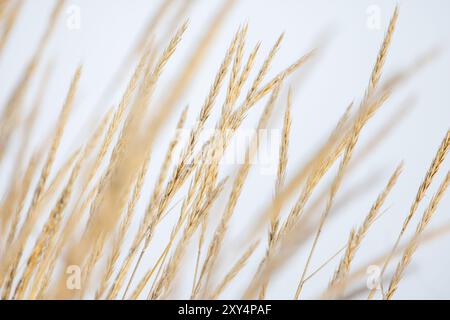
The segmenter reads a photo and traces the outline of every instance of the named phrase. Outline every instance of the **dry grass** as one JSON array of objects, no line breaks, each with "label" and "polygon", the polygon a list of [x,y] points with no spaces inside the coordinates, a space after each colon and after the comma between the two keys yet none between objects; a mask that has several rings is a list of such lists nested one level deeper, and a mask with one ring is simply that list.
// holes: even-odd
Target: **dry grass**
[{"label": "dry grass", "polygon": [[[346,110],[325,142],[299,167],[291,172],[290,148],[302,145],[291,134],[292,125],[298,121],[293,116],[295,87],[284,88],[293,73],[300,73],[319,50],[313,49],[270,77],[273,62],[282,48],[283,34],[279,36],[257,68],[261,42],[248,49],[248,24],[239,27],[231,40],[193,125],[186,125],[196,106],[187,106],[180,114],[174,134],[160,163],[156,144],[162,131],[179,107],[185,105],[184,96],[235,1],[224,1],[200,39],[191,56],[187,57],[167,87],[161,88],[161,78],[184,36],[189,23],[180,24],[193,2],[162,1],[103,93],[100,103],[125,80],[123,75],[132,71],[119,102],[102,115],[91,119],[93,126],[86,138],[78,139],[76,150],[63,154],[64,135],[77,101],[78,87],[83,86],[81,66],[75,71],[63,105],[50,137],[41,139],[36,148],[31,143],[31,132],[41,109],[52,64],[48,68],[29,111],[25,107],[25,98],[43,60],[43,53],[48,44],[65,4],[57,0],[38,45],[1,110],[0,123],[0,166],[10,157],[15,159],[15,173],[5,180],[0,215],[0,290],[2,299],[69,299],[84,298],[107,299],[163,299],[177,297],[183,285],[189,287],[188,297],[192,299],[219,299],[231,284],[240,283],[243,289],[242,297],[264,299],[271,294],[271,282],[308,240],[312,241],[295,290],[287,295],[299,299],[305,285],[339,257],[329,283],[320,294],[320,298],[351,298],[357,291],[349,291],[350,286],[363,284],[364,268],[352,270],[354,256],[366,253],[360,246],[383,210],[385,201],[394,187],[403,169],[403,162],[396,168],[358,228],[342,231],[350,234],[340,250],[312,271],[311,264],[324,228],[334,210],[349,201],[358,201],[355,191],[342,199],[338,198],[344,180],[388,134],[405,112],[404,107],[355,155],[362,130],[400,85],[427,62],[428,56],[383,80],[382,73],[400,11],[395,9],[379,51],[364,95],[355,111],[353,102]],[[383,263],[382,276],[396,255],[402,254],[383,298],[392,299],[418,245],[448,231],[424,233],[450,182],[448,172],[425,211],[411,239],[403,245],[401,241],[445,160],[450,146],[450,131],[447,132],[419,188],[392,249],[373,261]],[[281,128],[277,167],[272,198],[246,230],[243,245],[230,252],[226,251],[232,222],[242,217],[238,204],[247,200],[244,188],[251,177],[252,163],[262,145],[257,133],[270,127],[271,121]],[[244,161],[233,174],[224,172],[221,162],[250,112],[259,113],[259,121],[244,151]],[[22,0],[11,4],[0,0],[0,59],[9,42],[14,40],[11,34],[21,12]],[[79,287],[71,288],[68,278],[76,276],[66,272],[73,266],[79,267]],[[171,7],[176,7],[175,15],[165,29],[160,23]],[[285,108],[281,125],[272,119],[281,101]],[[338,169],[325,190],[320,193],[318,185],[326,180],[335,165]],[[203,137],[213,116],[218,114],[213,133]],[[156,178],[150,191],[146,189],[150,171]],[[154,41],[156,32],[164,34],[163,41]],[[239,277],[244,270],[252,274],[250,279]],[[58,157],[64,159],[58,169],[55,164]],[[164,93],[159,98],[154,93],[157,88]],[[19,142],[18,152],[13,147],[17,137]],[[182,130],[189,132],[183,141]],[[375,289],[368,296],[374,298]]]}]

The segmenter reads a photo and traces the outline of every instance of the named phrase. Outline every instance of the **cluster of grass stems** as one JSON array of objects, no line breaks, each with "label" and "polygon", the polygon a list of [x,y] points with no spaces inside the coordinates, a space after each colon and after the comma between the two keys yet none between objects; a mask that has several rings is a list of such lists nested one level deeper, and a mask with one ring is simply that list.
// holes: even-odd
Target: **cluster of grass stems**
[{"label": "cluster of grass stems", "polygon": [[[270,79],[267,75],[283,39],[281,34],[268,53],[262,55],[259,42],[246,54],[248,25],[239,26],[230,42],[192,128],[185,128],[189,107],[178,111],[185,93],[234,1],[224,1],[191,54],[185,60],[162,99],[156,102],[153,94],[166,67],[182,39],[189,23],[177,24],[189,6],[190,1],[163,0],[123,64],[123,70],[133,69],[120,100],[103,115],[87,139],[71,154],[59,154],[66,125],[70,119],[82,77],[82,65],[74,71],[72,80],[51,135],[30,151],[31,132],[40,109],[46,81],[38,91],[31,108],[25,108],[25,98],[66,3],[57,0],[37,46],[0,112],[0,162],[14,156],[14,173],[2,172],[3,191],[0,208],[0,293],[2,299],[163,299],[175,297],[181,282],[190,284],[188,299],[217,299],[238,278],[244,289],[235,298],[264,299],[271,288],[271,280],[298,250],[305,250],[307,257],[292,292],[285,292],[285,298],[301,299],[304,286],[328,264],[335,263],[336,267],[327,287],[318,298],[352,298],[350,287],[365,286],[365,266],[355,269],[351,264],[372,225],[382,213],[384,204],[402,172],[402,162],[395,168],[361,223],[349,232],[347,243],[334,255],[314,271],[310,264],[323,229],[336,204],[336,197],[345,176],[351,173],[355,147],[366,124],[383,106],[395,90],[430,59],[428,55],[390,77],[382,78],[382,71],[397,24],[398,8],[394,11],[377,56],[363,97],[349,106],[329,136],[303,164],[287,177],[289,147],[297,142],[290,136],[293,87],[289,89],[286,101],[280,101],[280,94],[293,73],[300,74],[318,55],[319,47],[306,52]],[[266,128],[276,106],[285,104],[281,137],[277,174],[273,188],[273,198],[260,213],[244,237],[247,245],[233,250],[231,264],[221,268],[224,243],[232,217],[242,214],[236,210],[238,201],[247,201],[242,191],[252,167],[250,161],[240,164],[236,175],[222,178],[220,162],[227,147],[249,112],[261,112],[257,129]],[[418,245],[443,233],[448,227],[425,232],[450,182],[450,172],[446,174],[423,212],[417,212],[443,163],[450,146],[450,131],[447,131],[421,183],[399,230],[398,238],[389,251],[369,262],[382,266],[383,290],[372,290],[367,297],[389,299],[394,296]],[[18,17],[23,1],[0,0],[0,59]],[[174,134],[161,164],[152,161],[156,141],[162,129],[179,112],[176,129],[189,130],[189,139],[180,147],[179,130]],[[169,215],[176,218],[161,252],[153,252],[154,260],[145,255],[159,240],[155,236],[161,223]],[[168,39],[156,43],[151,35],[158,30],[161,20],[170,6],[179,6],[175,22],[164,31]],[[67,285],[68,271],[71,266],[80,266],[81,288],[72,289]],[[213,134],[204,142],[200,138],[212,113],[221,113]],[[252,278],[241,279],[239,275],[251,259],[259,259]],[[327,176],[331,176],[329,187],[312,202],[317,185]],[[159,174],[150,193],[143,188],[149,170]],[[226,202],[222,209],[214,209],[219,221],[215,224],[211,218],[215,202],[224,193]],[[246,159],[253,158],[260,142],[255,136],[247,147]],[[404,235],[416,215],[422,215],[412,237],[405,239]],[[187,274],[185,265],[188,255],[195,261],[194,272]],[[392,274],[384,273],[397,256],[398,262]],[[54,165],[57,155],[65,160],[59,168]],[[261,54],[265,61],[258,67],[255,62]],[[201,161],[204,154],[213,155],[209,161]],[[175,148],[181,148],[179,158],[174,158]],[[262,248],[264,252],[259,258],[253,254]],[[146,203],[143,210],[137,205],[140,201]],[[363,155],[356,155],[358,163],[363,161]]]}]

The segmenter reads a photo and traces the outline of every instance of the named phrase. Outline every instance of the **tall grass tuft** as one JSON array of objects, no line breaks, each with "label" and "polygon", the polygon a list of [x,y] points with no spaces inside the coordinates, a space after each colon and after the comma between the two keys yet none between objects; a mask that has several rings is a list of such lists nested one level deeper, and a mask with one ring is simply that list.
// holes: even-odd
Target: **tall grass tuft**
[{"label": "tall grass tuft", "polygon": [[[190,56],[184,57],[169,86],[164,87],[161,80],[168,65],[175,64],[177,50],[187,39],[188,20],[182,24],[192,2],[164,0],[144,27],[141,35],[102,94],[100,105],[125,82],[125,88],[120,99],[100,117],[92,117],[88,136],[79,138],[75,150],[65,151],[64,133],[68,130],[83,82],[82,66],[73,71],[72,79],[59,114],[49,137],[41,137],[36,147],[30,143],[30,132],[41,110],[51,67],[33,100],[33,108],[27,110],[25,96],[29,95],[31,83],[36,80],[38,67],[44,64],[43,56],[65,5],[65,1],[57,0],[37,47],[1,108],[0,121],[0,162],[3,186],[0,213],[0,291],[2,299],[164,299],[181,296],[193,299],[219,299],[232,286],[236,298],[266,298],[271,296],[274,278],[279,277],[294,254],[301,250],[307,257],[290,292],[284,292],[283,297],[304,298],[303,290],[326,266],[334,263],[334,269],[319,298],[352,298],[351,288],[364,285],[364,267],[354,268],[355,257],[360,255],[382,265],[382,279],[390,280],[386,289],[382,286],[382,299],[392,299],[399,288],[418,245],[448,231],[448,226],[425,232],[450,182],[448,171],[424,212],[411,238],[401,243],[439,171],[443,170],[450,145],[450,130],[445,136],[418,190],[391,251],[375,258],[361,246],[375,223],[386,210],[385,201],[395,188],[400,188],[400,173],[407,170],[401,162],[386,181],[361,223],[355,222],[352,230],[340,230],[349,237],[339,251],[314,270],[311,263],[333,211],[340,205],[343,180],[352,174],[355,165],[365,165],[365,157],[379,142],[374,140],[363,146],[364,153],[355,154],[362,132],[400,85],[408,80],[427,59],[423,59],[391,75],[383,76],[383,68],[391,49],[400,9],[395,8],[369,78],[367,87],[360,102],[350,104],[324,142],[299,168],[290,157],[290,150],[302,145],[290,130],[299,120],[292,115],[295,106],[292,75],[304,74],[306,67],[319,58],[320,47],[309,50],[280,70],[272,70],[278,51],[282,50],[284,33],[278,37],[267,53],[262,54],[261,42],[249,47],[247,23],[238,27],[228,45],[209,88],[204,88],[205,97],[198,114],[193,114],[194,107],[182,100],[235,1],[225,1],[209,23]],[[238,204],[250,199],[244,190],[252,178],[252,163],[263,143],[257,133],[274,125],[280,127],[278,160],[272,196],[242,236],[246,243],[227,251],[232,220],[245,217]],[[249,113],[260,113],[256,131],[243,151],[246,159],[230,174],[221,164]],[[11,41],[24,1],[0,1],[0,60]],[[160,161],[158,139],[174,117],[179,117],[171,139]],[[376,135],[376,140],[384,139],[398,120],[397,116]],[[172,7],[176,8],[175,18],[165,26],[161,23]],[[5,163],[11,158],[15,159],[14,175],[8,174]],[[348,202],[360,201],[356,190],[343,197]],[[400,258],[391,276],[387,279],[392,261],[398,254]],[[208,123],[215,121],[213,133],[208,132]],[[164,34],[162,40],[155,41],[154,33]],[[281,124],[276,121],[276,114],[283,114]],[[150,183],[149,172],[156,176],[154,183]],[[374,299],[377,290],[366,291]],[[325,191],[319,190],[318,184],[326,184]],[[188,120],[191,116],[197,120],[191,126]],[[56,158],[62,159],[62,166],[56,166]],[[241,277],[245,269],[252,277]]]}]

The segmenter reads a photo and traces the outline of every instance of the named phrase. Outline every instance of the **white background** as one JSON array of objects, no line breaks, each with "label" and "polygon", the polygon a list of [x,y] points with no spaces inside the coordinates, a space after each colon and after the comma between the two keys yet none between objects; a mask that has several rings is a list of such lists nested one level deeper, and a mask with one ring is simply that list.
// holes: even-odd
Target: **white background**
[{"label": "white background", "polygon": [[[327,135],[351,100],[358,101],[363,94],[389,19],[395,7],[396,1],[328,0],[240,0],[234,8],[214,42],[193,83],[177,109],[177,114],[187,103],[191,106],[188,122],[192,124],[233,34],[245,22],[249,24],[247,54],[257,41],[262,41],[260,63],[281,32],[287,33],[271,69],[270,77],[308,50],[325,34],[327,40],[325,51],[307,79],[295,88],[288,170],[288,178]],[[384,71],[388,75],[408,65],[432,47],[439,46],[444,50],[439,57],[416,75],[389,101],[363,131],[359,147],[364,146],[383,124],[394,116],[404,100],[414,95],[416,103],[390,134],[344,182],[343,190],[348,190],[353,186],[372,182],[356,199],[337,212],[327,223],[312,262],[312,270],[339,249],[346,241],[350,227],[358,225],[395,167],[401,160],[405,160],[405,169],[385,206],[389,209],[370,231],[355,259],[355,267],[386,250],[392,245],[422,179],[450,123],[450,55],[448,48],[450,37],[450,2],[445,0],[399,0],[400,16]],[[44,61],[53,61],[55,65],[40,118],[40,125],[36,137],[44,137],[57,115],[74,70],[79,63],[84,63],[84,68],[74,116],[70,122],[60,154],[74,149],[105,87],[148,19],[160,2],[155,0],[74,0],[68,2],[81,8],[81,30],[69,30],[62,18],[44,56]],[[419,248],[397,294],[397,298],[450,298],[450,237],[444,236]],[[5,100],[33,51],[46,23],[53,1],[28,0],[0,62],[1,102]],[[237,209],[227,240],[231,247],[252,217],[268,203],[273,192],[273,177],[262,174],[256,169],[251,172]],[[189,13],[189,28],[162,78],[157,97],[170,87],[170,78],[182,65],[220,4],[218,0],[196,0]],[[291,298],[303,266],[308,243],[274,281],[268,298]],[[314,297],[329,279],[334,268],[331,264],[305,286],[305,297]],[[450,221],[450,197],[446,194],[429,229]],[[372,29],[367,26],[367,8],[373,5],[380,7],[381,29]],[[421,214],[449,167],[447,159],[416,215]],[[243,127],[252,128],[260,112],[251,112]],[[235,297],[239,284],[226,291],[224,297]],[[282,114],[286,94],[284,90],[277,112]],[[251,264],[241,276],[246,281],[253,271]],[[155,150],[157,160],[166,150],[162,145]],[[280,129],[281,123],[279,114],[271,125]],[[171,20],[165,19],[162,28]],[[415,218],[409,231],[415,227]],[[157,236],[155,248],[159,245]]]}]

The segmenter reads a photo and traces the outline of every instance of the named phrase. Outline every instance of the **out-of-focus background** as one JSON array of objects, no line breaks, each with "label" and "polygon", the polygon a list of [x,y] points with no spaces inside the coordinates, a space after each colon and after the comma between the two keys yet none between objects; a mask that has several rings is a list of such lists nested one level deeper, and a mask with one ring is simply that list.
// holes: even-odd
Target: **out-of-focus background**
[{"label": "out-of-focus background", "polygon": [[[417,73],[394,95],[364,129],[357,151],[362,151],[364,147],[386,123],[396,118],[397,124],[362,163],[358,163],[344,181],[340,196],[351,190],[357,197],[336,211],[326,225],[312,262],[312,271],[346,243],[350,229],[360,223],[395,167],[402,160],[406,161],[404,171],[385,205],[386,212],[373,226],[355,259],[355,268],[384,252],[393,244],[418,188],[450,123],[450,19],[450,2],[446,0],[406,0],[402,1],[376,0],[238,0],[229,13],[202,62],[202,66],[177,108],[177,114],[188,103],[191,107],[187,123],[192,124],[213,80],[224,53],[238,27],[248,22],[247,54],[258,41],[262,42],[258,65],[281,33],[285,31],[285,37],[269,73],[270,77],[318,44],[323,49],[319,58],[303,78],[301,70],[289,81],[294,93],[292,135],[287,173],[288,178],[328,134],[351,101],[358,101],[363,96],[371,70],[391,16],[397,3],[401,12],[383,74],[388,76],[412,63],[433,48],[440,47],[440,55]],[[44,60],[53,67],[35,135],[37,140],[47,134],[57,116],[75,68],[82,62],[84,67],[74,112],[65,135],[60,155],[75,148],[93,116],[102,113],[120,97],[123,84],[107,98],[102,97],[109,83],[147,22],[159,6],[161,0],[67,0],[67,7],[44,54]],[[170,90],[170,80],[180,68],[222,5],[223,0],[175,0],[153,36],[156,43],[166,43],[169,37],[167,30],[189,18],[188,28],[178,49],[163,75],[157,90],[155,101]],[[50,0],[33,1],[27,0],[0,61],[0,102],[4,102],[28,61],[44,29],[54,1]],[[450,238],[447,234],[420,247],[397,293],[396,298],[450,298]],[[255,167],[245,186],[226,240],[230,257],[234,246],[239,245],[247,225],[272,197],[274,176]],[[310,244],[306,243],[272,283],[267,298],[288,298],[293,296]],[[305,297],[315,297],[329,280],[335,265],[330,264],[305,285]],[[429,229],[450,223],[450,195],[446,194]],[[447,159],[419,209],[417,217],[421,214],[449,167]],[[155,161],[162,158],[171,131],[167,129],[155,150]],[[251,111],[243,127],[252,128],[260,113]],[[239,280],[225,292],[224,298],[233,298],[240,288]],[[282,107],[271,123],[272,128],[282,128]],[[249,267],[239,276],[247,281],[255,268]],[[279,101],[285,103],[287,89],[285,85]],[[164,233],[163,228],[155,239],[155,249]],[[48,71],[45,65],[38,68],[41,75]],[[177,12],[183,5],[187,10],[178,17]],[[408,234],[415,228],[416,218]],[[357,297],[365,297],[366,292]]]}]

